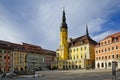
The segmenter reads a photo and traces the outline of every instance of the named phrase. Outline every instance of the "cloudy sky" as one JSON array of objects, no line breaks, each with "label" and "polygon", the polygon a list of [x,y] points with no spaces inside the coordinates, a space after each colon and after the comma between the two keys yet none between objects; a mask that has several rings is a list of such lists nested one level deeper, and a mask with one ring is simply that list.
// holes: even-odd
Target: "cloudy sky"
[{"label": "cloudy sky", "polygon": [[33,44],[41,46],[43,48],[54,50],[56,50],[59,46],[59,30],[61,22],[62,17],[63,5],[65,6],[65,9],[68,27],[69,34],[69,38],[75,38],[81,36],[85,34],[85,25],[87,24],[89,29],[90,35],[94,40],[98,41],[102,39],[106,36],[116,32],[120,31],[120,0],[0,0],[0,40],[3,40],[13,42],[20,43],[24,42]]}]

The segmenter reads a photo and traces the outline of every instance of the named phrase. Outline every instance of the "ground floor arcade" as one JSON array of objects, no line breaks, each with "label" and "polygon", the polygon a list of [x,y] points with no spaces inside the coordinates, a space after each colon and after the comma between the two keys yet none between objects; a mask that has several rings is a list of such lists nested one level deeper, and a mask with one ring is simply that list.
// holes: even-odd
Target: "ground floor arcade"
[{"label": "ground floor arcade", "polygon": [[120,60],[116,59],[112,59],[114,60],[100,60],[95,62],[95,68],[98,69],[106,69],[104,68],[109,69],[113,68],[112,67],[112,62],[115,62],[116,65],[117,66],[115,67],[120,69]]},{"label": "ground floor arcade", "polygon": [[94,68],[95,65],[93,64],[95,64],[94,61],[94,60],[87,59],[83,59],[81,60],[66,60],[56,61],[52,63],[51,67],[57,69],[62,69],[60,70],[65,69],[81,69]]}]

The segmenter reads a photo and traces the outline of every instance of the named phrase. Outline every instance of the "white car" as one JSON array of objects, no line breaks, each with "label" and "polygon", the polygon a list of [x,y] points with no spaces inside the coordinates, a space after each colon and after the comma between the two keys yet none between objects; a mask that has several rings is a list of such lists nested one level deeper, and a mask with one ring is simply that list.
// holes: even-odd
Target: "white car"
[{"label": "white car", "polygon": [[5,74],[7,75],[4,77],[8,77],[11,78],[17,74],[13,71],[11,71]]}]

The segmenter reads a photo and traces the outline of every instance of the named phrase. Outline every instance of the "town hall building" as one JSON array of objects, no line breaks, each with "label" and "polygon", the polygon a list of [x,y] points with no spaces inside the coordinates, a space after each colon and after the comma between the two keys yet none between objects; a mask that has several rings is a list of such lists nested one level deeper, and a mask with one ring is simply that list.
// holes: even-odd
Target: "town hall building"
[{"label": "town hall building", "polygon": [[97,42],[92,39],[89,34],[87,24],[86,27],[86,34],[84,35],[73,39],[71,38],[68,39],[68,27],[66,22],[65,11],[63,10],[62,18],[62,22],[60,28],[60,42],[59,47],[56,51],[56,57],[54,61],[51,65],[52,68],[61,69],[61,70],[64,69],[79,69],[94,68],[95,66],[95,51],[94,49],[97,43]]}]

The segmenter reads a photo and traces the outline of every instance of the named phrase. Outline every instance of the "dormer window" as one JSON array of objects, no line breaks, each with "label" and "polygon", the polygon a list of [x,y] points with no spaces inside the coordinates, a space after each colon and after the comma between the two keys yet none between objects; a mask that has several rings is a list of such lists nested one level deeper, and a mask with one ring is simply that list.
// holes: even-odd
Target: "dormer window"
[{"label": "dormer window", "polygon": [[79,42],[82,44],[83,44],[83,41]]},{"label": "dormer window", "polygon": [[71,46],[74,46],[74,44],[71,44]]},{"label": "dormer window", "polygon": [[116,38],[115,37],[113,41],[115,42],[119,39]]}]

